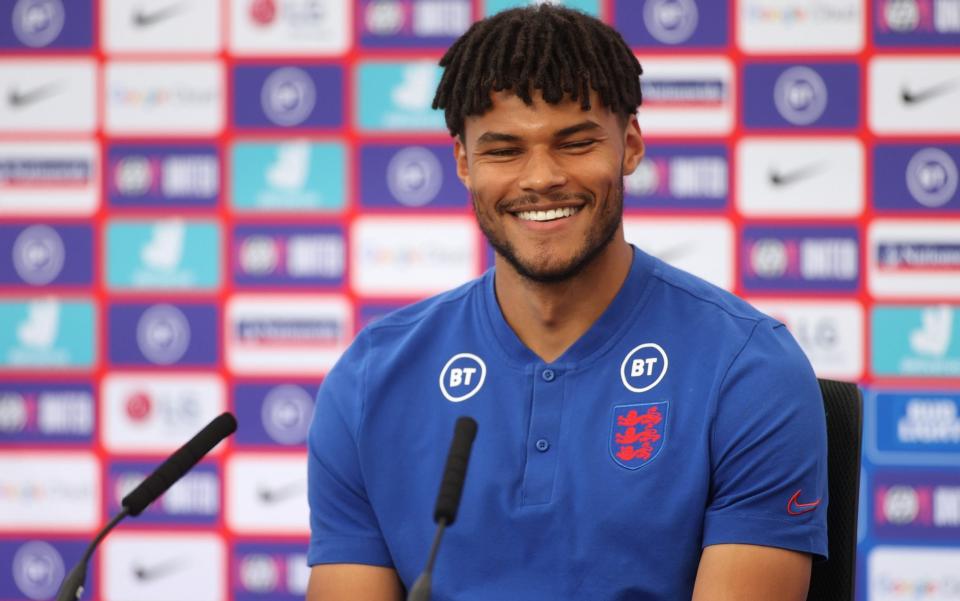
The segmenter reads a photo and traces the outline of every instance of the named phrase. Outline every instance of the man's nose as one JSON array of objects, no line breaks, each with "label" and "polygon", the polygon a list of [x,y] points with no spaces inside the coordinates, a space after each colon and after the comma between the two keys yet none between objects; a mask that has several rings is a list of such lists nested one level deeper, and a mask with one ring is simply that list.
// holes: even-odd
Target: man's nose
[{"label": "man's nose", "polygon": [[548,150],[531,150],[518,185],[525,191],[541,194],[564,186],[567,182],[567,177],[565,172]]}]

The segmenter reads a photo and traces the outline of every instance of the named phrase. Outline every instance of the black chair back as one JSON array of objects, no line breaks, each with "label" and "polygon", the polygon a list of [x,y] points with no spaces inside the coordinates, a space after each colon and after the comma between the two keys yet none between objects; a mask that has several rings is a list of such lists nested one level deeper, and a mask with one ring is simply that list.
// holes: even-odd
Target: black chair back
[{"label": "black chair back", "polygon": [[828,492],[829,496],[828,515],[829,560],[813,563],[808,601],[852,601],[854,597],[855,576],[862,431],[862,399],[859,389],[855,384],[823,379],[819,379],[826,416],[828,447]]}]

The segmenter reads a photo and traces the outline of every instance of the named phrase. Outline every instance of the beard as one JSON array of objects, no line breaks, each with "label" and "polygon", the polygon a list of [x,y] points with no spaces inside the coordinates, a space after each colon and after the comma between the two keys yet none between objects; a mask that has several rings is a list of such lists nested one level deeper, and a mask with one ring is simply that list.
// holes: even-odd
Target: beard
[{"label": "beard", "polygon": [[[515,247],[502,232],[496,231],[493,221],[483,215],[479,208],[480,203],[476,190],[471,190],[474,211],[480,228],[490,245],[523,277],[536,283],[557,283],[566,281],[576,276],[595,260],[610,244],[622,224],[623,204],[623,180],[622,175],[610,192],[590,227],[582,244],[573,257],[563,263],[551,265],[546,249],[538,253],[538,260],[527,260],[520,257]],[[515,208],[526,205],[533,205],[536,201],[536,195],[501,203],[505,206]],[[573,197],[585,199],[588,203],[591,198],[582,194],[567,195],[549,198],[555,202]],[[502,209],[494,209],[503,214],[507,213]]]}]

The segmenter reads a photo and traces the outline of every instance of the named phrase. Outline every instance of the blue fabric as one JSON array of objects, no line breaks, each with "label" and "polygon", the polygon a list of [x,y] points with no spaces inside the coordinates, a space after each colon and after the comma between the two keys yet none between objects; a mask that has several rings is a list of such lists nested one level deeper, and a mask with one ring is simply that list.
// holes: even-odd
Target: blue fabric
[{"label": "blue fabric", "polygon": [[460,288],[396,312],[364,329],[321,386],[309,440],[309,494],[312,532],[307,563],[362,563],[394,567],[408,588],[425,564],[434,531],[432,512],[455,420],[462,415],[474,416],[479,426],[457,521],[446,531],[433,577],[433,599],[465,601],[499,599],[683,599],[691,595],[702,547],[720,543],[746,543],[786,548],[826,556],[826,425],[817,381],[807,360],[784,326],[726,292],[636,250],[629,275],[617,296],[596,323],[556,361],[547,365],[521,343],[502,316],[493,289],[493,271]]}]

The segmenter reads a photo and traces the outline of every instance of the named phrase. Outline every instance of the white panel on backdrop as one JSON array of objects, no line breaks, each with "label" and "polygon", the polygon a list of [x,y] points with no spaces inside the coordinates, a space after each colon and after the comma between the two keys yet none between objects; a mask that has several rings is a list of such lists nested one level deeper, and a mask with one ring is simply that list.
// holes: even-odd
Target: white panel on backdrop
[{"label": "white panel on backdrop", "polygon": [[105,127],[108,133],[116,135],[141,135],[164,136],[191,135],[216,135],[223,129],[225,118],[225,91],[224,68],[222,62],[212,61],[182,61],[148,62],[114,61],[107,63],[105,70],[106,119]]},{"label": "white panel on backdrop", "polygon": [[881,56],[870,59],[868,74],[869,105],[869,126],[876,134],[933,134],[937,135],[960,134],[960,64],[960,57],[916,56]]},{"label": "white panel on backdrop", "polygon": [[43,215],[88,216],[95,212],[99,204],[100,188],[100,149],[95,141],[60,141],[40,142],[29,140],[20,140],[13,142],[0,142],[0,212],[6,214],[29,215]]},{"label": "white panel on backdrop", "polygon": [[876,219],[868,226],[868,286],[871,294],[879,298],[960,298],[960,220],[904,220]]},{"label": "white panel on backdrop", "polygon": [[96,102],[97,67],[93,59],[64,58],[39,60],[5,57],[0,63],[0,82],[5,101],[0,103],[0,133],[24,132],[93,133],[97,125]]},{"label": "white panel on backdrop", "polygon": [[779,54],[856,53],[862,49],[865,39],[864,0],[740,0],[739,5],[738,44],[745,53]]},{"label": "white panel on backdrop", "polygon": [[1,451],[0,459],[0,531],[59,532],[88,532],[100,525],[101,492],[100,481],[100,466],[96,456],[89,452],[51,452],[33,453],[21,451]]},{"label": "white panel on backdrop", "polygon": [[918,547],[878,546],[871,550],[867,558],[867,600],[872,601],[902,601],[909,599],[928,601],[956,601],[960,587],[960,551],[954,548],[934,547]]},{"label": "white panel on backdrop", "polygon": [[395,217],[361,216],[352,223],[350,258],[353,289],[357,294],[376,297],[419,297],[437,293],[456,287],[477,275],[478,230],[472,217]]},{"label": "white panel on backdrop", "polygon": [[215,53],[221,49],[221,0],[102,0],[100,11],[104,50],[109,53],[132,52],[195,53]]},{"label": "white panel on backdrop", "polygon": [[761,138],[742,138],[737,147],[737,205],[743,215],[754,217],[779,216],[840,217],[855,217],[862,212],[865,200],[864,185],[864,152],[862,142],[856,137],[834,138],[791,138],[778,136]]},{"label": "white panel on backdrop", "polygon": [[[226,393],[224,384],[220,376],[212,374],[168,373],[111,373],[104,377],[101,395],[101,439],[107,450],[116,453],[150,453],[165,454],[171,452],[186,442],[210,421],[226,409]],[[218,446],[214,451],[219,452],[222,447]]]},{"label": "white panel on backdrop", "polygon": [[638,120],[643,134],[687,136],[719,135],[731,133],[734,123],[734,113],[736,90],[734,65],[729,59],[719,56],[669,58],[657,57],[639,57],[643,68],[641,83],[643,94],[643,103],[638,112]]},{"label": "white panel on backdrop", "polygon": [[694,274],[724,289],[733,290],[733,278],[734,234],[731,224],[725,218],[659,218],[626,216],[624,220],[624,233],[627,241],[674,266]]},{"label": "white panel on backdrop", "polygon": [[227,461],[225,473],[226,508],[226,522],[229,529],[238,534],[309,534],[309,510],[307,502],[307,473],[306,454],[257,454],[235,453]]},{"label": "white panel on backdrop", "polygon": [[228,0],[230,17],[230,52],[238,56],[273,55],[309,56],[343,54],[351,44],[352,20],[352,5],[342,0],[287,0],[280,2],[237,0]]},{"label": "white panel on backdrop", "polygon": [[226,362],[232,372],[239,374],[291,375],[320,376],[330,369],[353,338],[352,307],[346,298],[338,295],[288,295],[236,294],[227,301],[226,316]]},{"label": "white panel on backdrop", "polygon": [[821,299],[806,301],[797,301],[782,299],[747,299],[758,309],[785,324],[798,342],[810,361],[818,377],[830,378],[848,381],[856,381],[862,377],[864,365],[864,313],[862,305],[854,300],[833,300]]},{"label": "white panel on backdrop", "polygon": [[219,536],[209,533],[160,534],[147,531],[134,532],[113,532],[102,544],[100,579],[103,600],[108,601],[220,601],[227,599],[227,566],[226,545]]}]

